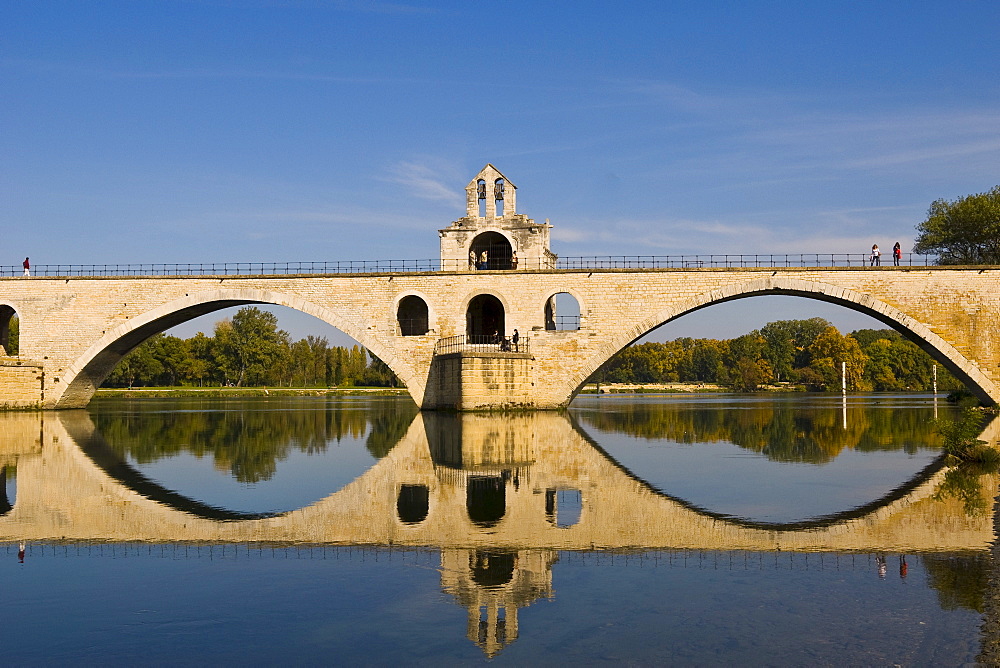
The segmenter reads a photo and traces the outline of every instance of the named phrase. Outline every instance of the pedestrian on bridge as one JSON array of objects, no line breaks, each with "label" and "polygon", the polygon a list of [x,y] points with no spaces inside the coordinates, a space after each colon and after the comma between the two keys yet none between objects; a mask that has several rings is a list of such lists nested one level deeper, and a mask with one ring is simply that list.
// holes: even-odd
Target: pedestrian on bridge
[{"label": "pedestrian on bridge", "polygon": [[880,266],[880,257],[881,253],[879,248],[877,244],[874,244],[872,247],[870,259],[870,266]]},{"label": "pedestrian on bridge", "polygon": [[23,276],[30,276],[30,264],[29,259],[27,256],[22,263],[23,269]]},{"label": "pedestrian on bridge", "polygon": [[900,261],[901,257],[901,247],[900,242],[897,241],[893,247],[892,254],[894,266],[899,266]]}]

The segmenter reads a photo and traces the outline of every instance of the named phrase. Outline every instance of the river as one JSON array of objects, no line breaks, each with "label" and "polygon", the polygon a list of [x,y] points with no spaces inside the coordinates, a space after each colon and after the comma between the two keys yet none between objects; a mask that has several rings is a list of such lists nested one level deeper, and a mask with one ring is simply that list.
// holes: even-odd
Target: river
[{"label": "river", "polygon": [[0,414],[0,571],[5,609],[3,656],[10,664],[282,664],[553,665],[962,665],[997,658],[990,582],[1000,576],[991,554],[996,474],[945,466],[931,420],[955,412],[929,395],[683,395],[581,395],[566,412],[478,414],[419,413],[408,399],[391,397],[208,399],[96,399],[87,411]]}]

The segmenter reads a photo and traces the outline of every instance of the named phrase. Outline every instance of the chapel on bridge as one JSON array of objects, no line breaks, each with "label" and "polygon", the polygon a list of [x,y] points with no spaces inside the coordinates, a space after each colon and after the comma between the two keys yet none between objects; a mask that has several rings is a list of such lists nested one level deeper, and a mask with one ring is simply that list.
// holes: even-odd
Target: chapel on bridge
[{"label": "chapel on bridge", "polygon": [[[551,225],[547,222],[539,223],[516,211],[516,186],[491,164],[487,164],[466,186],[467,204],[466,216],[455,221],[447,228],[439,230],[441,270],[485,270],[544,269],[554,268],[557,256],[549,250]],[[484,252],[486,261],[482,262]]]}]

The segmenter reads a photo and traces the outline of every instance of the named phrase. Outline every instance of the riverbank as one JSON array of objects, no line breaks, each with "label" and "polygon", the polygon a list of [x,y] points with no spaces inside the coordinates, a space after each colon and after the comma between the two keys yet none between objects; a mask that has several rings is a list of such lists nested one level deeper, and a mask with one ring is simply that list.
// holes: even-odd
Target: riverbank
[{"label": "riverbank", "polygon": [[[678,393],[723,393],[732,392],[732,388],[712,383],[648,383],[642,384],[614,383],[588,384],[581,389],[580,394],[607,394]],[[762,386],[759,391],[787,392],[802,391],[803,387],[788,385],[779,386]]]},{"label": "riverbank", "polygon": [[269,396],[301,396],[382,395],[397,396],[406,395],[407,391],[402,388],[368,387],[328,388],[294,388],[250,387],[156,387],[152,388],[99,388],[96,392],[95,397],[132,398],[197,397],[246,397]]}]

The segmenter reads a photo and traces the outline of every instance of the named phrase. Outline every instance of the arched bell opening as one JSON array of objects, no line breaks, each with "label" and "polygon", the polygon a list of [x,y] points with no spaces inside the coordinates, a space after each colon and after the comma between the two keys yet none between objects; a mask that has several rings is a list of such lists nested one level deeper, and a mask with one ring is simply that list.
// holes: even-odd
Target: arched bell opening
[{"label": "arched bell opening", "polygon": [[482,294],[472,299],[467,310],[467,338],[469,343],[482,344],[499,342],[499,337],[505,336],[505,313],[503,305],[499,299],[492,295]]},{"label": "arched bell opening", "polygon": [[486,528],[495,526],[504,516],[506,512],[506,500],[505,496],[506,488],[505,481],[502,476],[472,476],[468,479],[467,488],[467,510],[469,518],[475,525]]},{"label": "arched bell opening", "polygon": [[397,309],[397,319],[400,335],[405,336],[417,336],[426,335],[429,330],[429,319],[427,303],[420,297],[413,295],[409,295],[400,300]]},{"label": "arched bell opening", "polygon": [[402,484],[397,499],[397,515],[403,524],[417,524],[426,519],[429,509],[429,488],[425,485]]},{"label": "arched bell opening", "polygon": [[19,353],[19,320],[15,311],[10,305],[0,305],[0,357],[5,356],[17,356]]},{"label": "arched bell opening", "polygon": [[[470,250],[476,257],[476,268],[480,270],[511,270],[511,260],[513,251],[510,241],[503,235],[497,232],[484,232],[473,239]],[[483,253],[486,253],[485,263]]]},{"label": "arched bell opening", "polygon": [[494,197],[496,209],[495,210],[495,214],[498,218],[504,215],[505,180],[502,178],[497,178],[494,182]]}]

